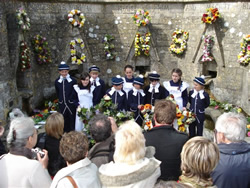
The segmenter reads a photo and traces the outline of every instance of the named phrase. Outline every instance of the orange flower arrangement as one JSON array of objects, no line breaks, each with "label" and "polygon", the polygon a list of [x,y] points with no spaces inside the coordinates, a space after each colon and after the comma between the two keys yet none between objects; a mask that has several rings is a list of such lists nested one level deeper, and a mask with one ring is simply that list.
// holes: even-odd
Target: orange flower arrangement
[{"label": "orange flower arrangement", "polygon": [[208,23],[211,24],[215,22],[217,19],[221,17],[220,12],[219,14],[218,8],[210,8],[206,9],[207,13],[204,13],[202,19],[201,17],[201,21],[204,23]]}]

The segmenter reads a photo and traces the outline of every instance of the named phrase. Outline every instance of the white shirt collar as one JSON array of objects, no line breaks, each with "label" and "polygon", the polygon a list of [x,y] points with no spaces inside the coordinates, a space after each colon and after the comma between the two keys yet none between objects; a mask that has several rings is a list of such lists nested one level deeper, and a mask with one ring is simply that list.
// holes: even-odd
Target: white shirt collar
[{"label": "white shirt collar", "polygon": [[125,94],[121,91],[123,90],[116,90],[113,86],[109,92],[109,93],[111,96],[115,93],[113,92],[118,92],[120,96],[123,96]]},{"label": "white shirt collar", "polygon": [[198,93],[198,91],[194,89],[194,91],[192,95],[190,96],[193,98],[195,98],[199,92],[200,98],[200,99],[204,99],[205,98],[203,92],[204,94],[204,90],[200,90]]},{"label": "white shirt collar", "polygon": [[[71,79],[69,74],[67,74],[67,77],[66,75],[65,80],[66,78],[68,82],[71,82],[73,80]],[[59,80],[58,81],[59,83],[63,83],[62,82],[64,78],[63,76],[60,76]]]},{"label": "white shirt collar", "polygon": [[158,82],[155,86],[155,87],[151,84],[150,83],[150,87],[148,91],[151,93],[152,93],[153,89],[155,89],[155,93],[159,93],[160,82],[159,84]]},{"label": "white shirt collar", "polygon": [[144,98],[145,94],[144,91],[142,89],[138,90],[134,88],[133,89],[133,95],[136,96],[137,96],[137,93],[141,93],[141,94]]},{"label": "white shirt collar", "polygon": [[100,78],[98,77],[94,80],[91,76],[90,80],[92,85],[94,81],[96,81],[96,86],[100,86],[101,85],[100,82]]}]

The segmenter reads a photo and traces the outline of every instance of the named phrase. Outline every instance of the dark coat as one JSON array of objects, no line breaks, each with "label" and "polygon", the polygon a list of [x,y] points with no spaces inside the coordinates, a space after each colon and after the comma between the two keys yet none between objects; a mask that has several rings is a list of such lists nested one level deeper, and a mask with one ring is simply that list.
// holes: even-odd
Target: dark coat
[{"label": "dark coat", "polygon": [[[152,97],[152,93],[148,91],[150,87],[150,85],[146,87],[145,86],[144,93],[146,94],[144,104],[150,104],[154,106],[155,102],[155,100],[165,99],[167,97],[167,93],[168,93],[166,89],[164,87],[160,86],[159,89],[159,93],[154,93]],[[152,100],[152,104],[151,102]]]},{"label": "dark coat", "polygon": [[117,105],[117,110],[122,110],[120,111],[125,110],[126,112],[127,108],[127,99],[126,94],[124,90],[120,90],[124,93],[123,94],[121,97],[119,93],[115,91],[112,96],[111,94],[110,96],[109,91],[112,89],[108,89],[106,93],[107,95],[111,97],[113,103],[115,104],[115,100]]},{"label": "dark coat", "polygon": [[78,97],[76,92],[73,87],[73,85],[77,84],[77,82],[74,78],[70,77],[72,80],[73,81],[69,82],[66,80],[60,83],[57,81],[61,78],[59,76],[59,78],[55,80],[55,87],[58,99],[59,99],[59,108],[61,113],[64,114],[64,112],[66,105],[68,106],[70,110],[74,110],[77,108],[78,104]]},{"label": "dark coat", "polygon": [[90,150],[88,154],[88,158],[99,168],[102,164],[104,164],[108,163],[113,160],[114,148],[114,135],[112,135],[104,141],[99,143],[96,143]]},{"label": "dark coat", "polygon": [[219,188],[249,188],[250,186],[250,144],[246,142],[241,142],[241,143],[219,144],[218,145],[220,153],[220,159],[218,164],[212,174],[212,178],[215,185]]},{"label": "dark coat", "polygon": [[64,167],[66,167],[66,163],[59,151],[59,149],[60,139],[57,139],[53,137],[46,135],[46,133],[42,133],[38,135],[38,141],[36,147],[38,147],[42,149],[46,149],[48,152],[49,161],[48,166],[48,171],[51,176],[55,176],[55,175],[58,171]]},{"label": "dark coat", "polygon": [[94,106],[100,103],[101,100],[105,94],[106,90],[104,81],[101,79],[99,79],[100,84],[99,86],[95,86],[95,88],[93,92],[93,104]]},{"label": "dark coat", "polygon": [[199,121],[199,122],[203,122],[205,119],[205,108],[207,108],[209,106],[210,102],[210,98],[208,94],[204,91],[203,95],[204,95],[205,98],[203,99],[201,99],[199,94],[197,94],[195,98],[192,98],[191,95],[193,94],[194,90],[193,90],[189,92],[189,99],[190,107],[189,107],[191,112],[195,113],[196,117]]},{"label": "dark coat", "polygon": [[184,133],[179,132],[176,130],[171,126],[166,125],[164,126],[155,127],[149,131],[144,133],[144,134],[146,141],[146,146],[154,146],[156,150],[155,157],[157,159],[161,161],[162,162],[160,166],[161,168],[161,175],[159,179],[166,180],[164,181],[171,180],[177,181],[181,173],[180,167],[181,161],[180,153],[181,153],[183,145],[185,144],[188,139],[188,135]]}]

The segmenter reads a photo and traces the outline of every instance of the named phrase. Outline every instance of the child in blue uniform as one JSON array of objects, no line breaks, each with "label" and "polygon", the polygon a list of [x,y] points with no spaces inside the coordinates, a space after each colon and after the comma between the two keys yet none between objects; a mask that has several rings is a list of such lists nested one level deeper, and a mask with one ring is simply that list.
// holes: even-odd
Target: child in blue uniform
[{"label": "child in blue uniform", "polygon": [[64,118],[64,130],[65,132],[69,132],[73,130],[75,130],[75,125],[76,109],[78,105],[78,99],[77,94],[74,89],[73,86],[78,82],[68,74],[69,70],[69,66],[63,62],[62,61],[58,68],[60,76],[60,77],[55,80],[55,87],[56,91],[59,101],[59,109],[62,114],[63,114]]},{"label": "child in blue uniform", "polygon": [[160,85],[159,80],[160,82],[160,75],[155,71],[153,71],[153,72],[149,74],[150,85],[145,88],[144,91],[146,95],[145,98],[145,104],[151,104],[153,107],[155,103],[155,100],[159,99],[165,99],[168,95],[166,89]]},{"label": "child in blue uniform", "polygon": [[113,103],[117,105],[117,109],[122,111],[123,110],[127,111],[127,99],[126,94],[122,88],[123,86],[123,80],[120,75],[116,75],[118,76],[112,78],[112,83],[113,87],[111,89],[107,90],[106,94],[111,97]]},{"label": "child in blue uniform", "polygon": [[133,112],[134,112],[134,116],[135,120],[138,125],[142,126],[143,120],[143,118],[140,112],[140,110],[142,106],[144,103],[145,94],[143,90],[142,91],[142,87],[144,84],[143,76],[141,74],[140,76],[135,78],[133,82],[133,88],[128,94],[128,100],[129,110]]},{"label": "child in blue uniform", "polygon": [[105,84],[103,80],[99,78],[99,74],[100,70],[96,65],[94,65],[89,68],[89,73],[91,77],[90,79],[91,85],[95,86],[95,88],[93,92],[93,106],[94,106],[100,103],[101,100],[105,94],[106,90],[105,88]]},{"label": "child in blue uniform", "polygon": [[124,67],[125,77],[123,78],[124,82],[123,85],[123,89],[126,93],[128,99],[128,92],[132,90],[133,88],[133,82],[134,80],[133,73],[134,75],[133,66],[129,65],[127,65]]},{"label": "child in blue uniform", "polygon": [[[194,89],[189,92],[189,95],[190,111],[196,114],[196,120],[192,123],[189,126],[189,130],[190,138],[196,136],[202,136],[203,132],[203,125],[205,118],[205,108],[207,108],[209,106],[210,102],[210,98],[208,94],[204,91],[204,87],[205,83],[204,76],[200,76],[202,77],[195,77],[194,82]],[[197,126],[197,130],[196,132],[196,128]]]}]

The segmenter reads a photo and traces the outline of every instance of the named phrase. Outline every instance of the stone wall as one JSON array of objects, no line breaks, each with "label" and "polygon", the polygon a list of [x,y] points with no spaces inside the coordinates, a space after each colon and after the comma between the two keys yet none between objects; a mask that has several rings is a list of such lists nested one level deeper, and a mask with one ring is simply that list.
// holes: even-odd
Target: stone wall
[{"label": "stone wall", "polygon": [[[110,85],[110,78],[117,74],[123,74],[123,67],[127,64],[132,64],[139,70],[149,71],[156,70],[161,74],[162,80],[170,80],[172,68],[178,67],[183,70],[183,79],[192,85],[192,78],[203,73],[203,65],[198,61],[202,54],[203,43],[197,48],[205,26],[200,20],[207,7],[218,7],[223,18],[214,24],[207,27],[206,34],[212,34],[217,38],[213,51],[216,61],[213,71],[218,75],[210,81],[209,88],[214,96],[221,101],[226,101],[243,107],[246,112],[250,115],[250,107],[249,103],[250,95],[249,66],[240,66],[237,62],[237,56],[240,50],[240,41],[243,35],[250,31],[248,17],[250,13],[250,3],[246,2],[216,3],[211,3],[204,1],[145,1],[141,0],[133,1],[120,1],[116,2],[107,0],[89,1],[75,1],[66,0],[54,2],[0,1],[0,43],[2,48],[0,52],[0,68],[2,73],[0,77],[0,89],[1,93],[0,102],[0,119],[5,120],[8,111],[15,107],[22,107],[23,102],[33,109],[39,105],[43,100],[55,95],[54,81],[58,75],[57,66],[63,60],[70,63],[69,41],[74,38],[82,38],[85,42],[86,47],[84,51],[87,56],[87,61],[83,66],[70,65],[75,74],[86,70],[90,65],[95,64],[101,67],[101,77]],[[20,7],[25,8],[31,20],[31,30],[24,36],[32,51],[31,38],[37,34],[47,37],[51,49],[53,62],[45,65],[37,65],[33,54],[31,58],[31,69],[24,72],[17,71],[19,48],[19,43],[22,37],[21,32],[16,23],[15,10]],[[133,41],[138,28],[133,22],[131,18],[135,10],[140,8],[148,10],[152,18],[151,24],[148,28],[152,35],[153,43],[149,58],[142,57],[134,58]],[[171,54],[168,50],[171,43],[171,35],[176,28],[180,28],[189,32],[188,48],[183,56],[177,57]],[[105,58],[102,41],[105,34],[112,34],[115,38],[115,49],[118,55],[115,60],[107,61]],[[86,18],[85,26],[81,29],[73,28],[67,20],[67,13],[74,8],[82,11]],[[106,73],[109,68],[112,72]],[[197,50],[197,56],[194,55]]]}]

